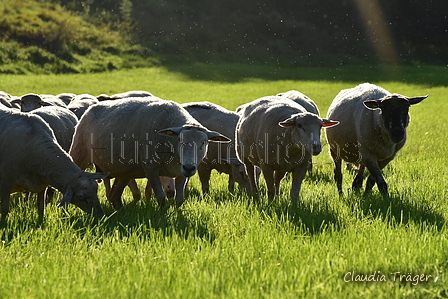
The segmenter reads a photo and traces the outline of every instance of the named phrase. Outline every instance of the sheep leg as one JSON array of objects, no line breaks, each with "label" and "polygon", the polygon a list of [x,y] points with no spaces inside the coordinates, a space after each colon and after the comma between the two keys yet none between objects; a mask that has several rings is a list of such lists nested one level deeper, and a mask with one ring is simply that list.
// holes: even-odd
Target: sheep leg
[{"label": "sheep leg", "polygon": [[47,204],[51,202],[55,193],[55,189],[54,189],[51,187],[47,187],[45,194],[45,203]]},{"label": "sheep leg", "polygon": [[202,188],[203,195],[204,194],[208,194],[209,193],[210,183],[211,171],[208,167],[204,167],[201,162],[198,167],[198,173]]},{"label": "sheep leg", "polygon": [[255,166],[250,162],[245,161],[245,163],[247,171],[250,184],[251,192],[253,197],[256,198],[258,197],[258,181],[256,175]]},{"label": "sheep leg", "polygon": [[312,156],[309,161],[308,167],[308,171],[311,172],[313,171],[313,167]]},{"label": "sheep leg", "polygon": [[150,197],[151,198],[153,190],[150,182],[149,181],[148,179],[147,182],[145,189],[145,195],[146,201],[149,201]]},{"label": "sheep leg", "polygon": [[382,169],[376,160],[369,160],[364,163],[369,171],[370,172],[370,176],[368,177],[365,192],[365,194],[369,193],[373,187],[375,183],[378,185],[378,188],[380,192],[385,196],[388,192],[388,187],[382,174],[381,168]]},{"label": "sheep leg", "polygon": [[113,185],[110,191],[110,196],[109,200],[112,204],[115,209],[117,210],[123,207],[123,204],[121,198],[123,192],[125,187],[127,186],[130,181],[130,179],[123,179],[115,178]]},{"label": "sheep leg", "polygon": [[229,174],[228,183],[228,191],[231,193],[233,193],[235,188],[235,180],[232,173]]},{"label": "sheep leg", "polygon": [[183,204],[184,200],[184,193],[186,185],[187,185],[188,179],[182,175],[175,178],[175,185],[176,193],[175,198],[176,206],[179,207]]},{"label": "sheep leg", "polygon": [[160,208],[164,207],[166,204],[166,196],[161,183],[158,173],[152,172],[147,172],[148,183],[149,183],[153,190],[156,198],[158,202]]},{"label": "sheep leg", "polygon": [[273,199],[277,193],[276,190],[274,179],[274,170],[266,165],[263,165],[262,169],[264,177],[266,183],[267,191],[267,195],[269,200],[273,200]]},{"label": "sheep leg", "polygon": [[291,200],[294,207],[297,207],[300,194],[300,191],[302,182],[306,175],[307,170],[307,166],[303,166],[295,169],[292,173],[292,185],[290,193]]},{"label": "sheep leg", "polygon": [[137,201],[141,199],[141,193],[139,188],[135,179],[132,179],[128,184],[128,185],[131,190],[133,197],[134,201]]},{"label": "sheep leg", "polygon": [[335,166],[334,171],[334,179],[336,183],[338,191],[340,195],[343,195],[342,186],[342,169],[341,164],[342,166],[342,160],[340,156],[334,149],[330,149],[330,153],[334,162]]},{"label": "sheep leg", "polygon": [[105,191],[106,197],[110,202],[110,193],[111,191],[110,178],[104,178],[103,181],[105,187]]},{"label": "sheep leg", "polygon": [[45,202],[45,196],[46,190],[42,191],[37,194],[37,202],[38,218],[40,222],[43,221],[44,216]]},{"label": "sheep leg", "polygon": [[363,184],[365,167],[364,165],[361,165],[359,168],[358,172],[353,181],[352,185],[352,189],[353,191],[357,191],[361,189]]},{"label": "sheep leg", "polygon": [[274,182],[277,193],[276,195],[279,195],[280,191],[280,185],[281,181],[284,177],[286,173],[286,171],[282,171],[276,170],[274,173],[274,178],[275,182]]}]

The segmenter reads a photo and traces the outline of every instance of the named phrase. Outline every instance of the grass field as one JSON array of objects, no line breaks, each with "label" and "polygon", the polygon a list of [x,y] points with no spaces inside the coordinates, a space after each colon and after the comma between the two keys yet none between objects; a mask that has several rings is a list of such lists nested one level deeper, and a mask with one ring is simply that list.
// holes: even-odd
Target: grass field
[{"label": "grass field", "polygon": [[54,94],[62,92],[109,94],[131,90],[147,90],[160,97],[180,102],[210,101],[231,109],[259,97],[293,89],[303,92],[315,101],[324,116],[331,101],[339,91],[367,81],[408,96],[430,95],[428,99],[410,109],[411,123],[408,129],[408,143],[384,172],[390,188],[390,196],[383,198],[375,187],[372,194],[366,197],[348,192],[354,173],[343,171],[345,196],[339,198],[332,176],[332,166],[327,147],[314,161],[314,171],[303,181],[301,202],[297,208],[292,207],[288,198],[289,180],[283,181],[282,194],[272,204],[263,199],[258,205],[242,193],[229,194],[226,190],[226,176],[214,172],[210,194],[202,197],[197,175],[191,180],[185,205],[178,209],[171,208],[165,213],[159,211],[154,197],[148,202],[131,202],[131,192],[124,193],[125,208],[117,212],[106,202],[103,187],[99,187],[99,194],[108,217],[96,222],[76,208],[58,209],[55,202],[47,206],[44,223],[37,223],[37,208],[24,204],[19,195],[14,197],[8,222],[0,229],[0,298],[359,298],[448,298],[448,238],[446,220],[448,216],[448,128],[444,127],[448,108],[448,75],[446,67],[420,66],[398,68],[375,66],[291,70],[233,65],[195,65],[131,70],[92,75],[0,76],[0,89],[17,96],[30,92]]}]

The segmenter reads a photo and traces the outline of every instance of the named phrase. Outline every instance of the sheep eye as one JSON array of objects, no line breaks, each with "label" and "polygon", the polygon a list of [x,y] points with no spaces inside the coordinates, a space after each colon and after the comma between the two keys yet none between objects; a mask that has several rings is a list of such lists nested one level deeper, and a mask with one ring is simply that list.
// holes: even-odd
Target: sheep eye
[{"label": "sheep eye", "polygon": [[303,126],[301,124],[297,124],[297,126],[299,129],[303,129]]}]

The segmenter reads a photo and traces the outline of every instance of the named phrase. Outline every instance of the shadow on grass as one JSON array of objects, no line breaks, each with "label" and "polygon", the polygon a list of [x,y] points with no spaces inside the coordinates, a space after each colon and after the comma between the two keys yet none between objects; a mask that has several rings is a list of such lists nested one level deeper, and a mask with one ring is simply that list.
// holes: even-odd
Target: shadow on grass
[{"label": "shadow on grass", "polygon": [[185,214],[184,210],[171,205],[172,201],[164,208],[160,208],[154,198],[147,202],[143,201],[126,203],[124,207],[116,211],[108,204],[104,205],[104,209],[107,216],[100,220],[88,219],[81,219],[75,215],[69,216],[68,222],[71,223],[76,230],[81,235],[88,232],[90,227],[100,231],[102,235],[107,235],[124,239],[128,238],[131,234],[137,234],[143,238],[151,238],[154,233],[166,237],[176,236],[187,239],[191,236],[206,239],[212,242],[216,237],[209,231],[205,222],[194,219],[189,219]]},{"label": "shadow on grass", "polygon": [[423,224],[423,223],[435,226],[440,231],[445,224],[445,220],[442,214],[436,211],[424,200],[415,200],[413,201],[400,194],[391,194],[384,196],[377,192],[372,193],[364,196],[360,194],[359,195],[353,194],[345,197],[346,204],[355,212],[357,210],[361,212],[363,216],[379,218],[392,224],[407,224],[411,222],[419,224]]},{"label": "shadow on grass", "polygon": [[342,228],[344,224],[341,218],[339,217],[337,212],[333,210],[329,204],[320,200],[314,201],[301,200],[297,206],[294,206],[290,203],[283,203],[273,204],[266,206],[259,204],[258,208],[271,217],[276,217],[282,222],[289,222],[307,234],[312,235],[323,233],[329,229],[334,230],[338,230]]},{"label": "shadow on grass", "polygon": [[405,65],[400,66],[384,65],[355,65],[335,67],[307,67],[285,68],[272,66],[256,65],[234,64],[216,64],[194,63],[195,64],[173,65],[164,65],[168,70],[181,73],[186,76],[191,80],[206,81],[229,82],[240,82],[255,79],[259,79],[272,81],[279,80],[330,81],[339,81],[359,83],[364,82],[392,81],[413,84],[421,84],[431,86],[446,86],[448,81],[447,66],[419,65],[420,66]]}]

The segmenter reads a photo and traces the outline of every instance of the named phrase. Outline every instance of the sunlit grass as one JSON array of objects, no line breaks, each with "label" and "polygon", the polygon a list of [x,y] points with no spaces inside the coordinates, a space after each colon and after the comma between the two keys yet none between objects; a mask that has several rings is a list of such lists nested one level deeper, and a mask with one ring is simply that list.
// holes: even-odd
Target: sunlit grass
[{"label": "sunlit grass", "polygon": [[[160,210],[154,198],[133,202],[131,193],[126,189],[123,198],[126,207],[116,212],[105,199],[104,186],[99,186],[99,195],[107,216],[97,222],[77,208],[57,209],[55,200],[47,206],[44,222],[39,224],[34,200],[26,204],[18,194],[14,196],[8,221],[2,225],[0,233],[0,298],[308,298],[442,298],[448,295],[446,276],[448,264],[448,247],[446,219],[448,215],[448,170],[446,142],[447,132],[443,122],[443,114],[447,110],[448,87],[444,86],[391,81],[369,80],[391,91],[411,96],[430,94],[429,98],[411,109],[412,120],[408,132],[408,143],[384,172],[391,191],[388,197],[382,197],[376,188],[367,196],[349,191],[354,173],[344,169],[343,196],[339,196],[333,181],[333,168],[327,145],[322,153],[314,159],[314,170],[304,179],[299,207],[293,207],[288,196],[291,182],[289,176],[282,182],[281,195],[270,202],[263,195],[258,202],[238,190],[233,195],[227,192],[227,176],[213,172],[210,195],[203,196],[197,175],[190,180],[185,204],[178,209]],[[188,73],[157,68],[94,75],[40,76],[0,76],[1,89],[12,94],[69,92],[99,94],[133,90],[147,90],[163,98],[184,102],[193,101],[211,101],[232,109],[255,98],[291,89],[300,90],[316,101],[323,115],[332,99],[340,89],[352,87],[361,82],[296,80],[287,77],[285,72],[279,80],[232,80],[228,83],[222,81],[192,80]],[[356,275],[374,275],[384,275],[386,281],[370,282],[352,282]],[[406,282],[407,273],[431,275],[428,281]],[[139,184],[142,191],[146,182],[142,179]],[[261,190],[265,191],[264,182],[261,178]]]}]

